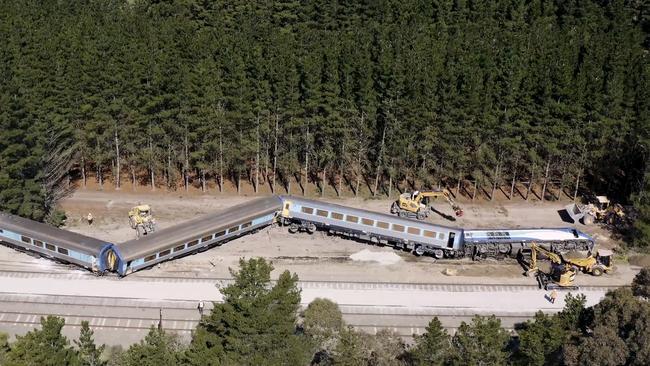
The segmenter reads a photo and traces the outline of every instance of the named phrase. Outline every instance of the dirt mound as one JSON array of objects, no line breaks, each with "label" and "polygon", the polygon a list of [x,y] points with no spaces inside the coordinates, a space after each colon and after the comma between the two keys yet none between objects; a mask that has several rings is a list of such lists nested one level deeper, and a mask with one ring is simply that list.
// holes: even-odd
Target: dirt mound
[{"label": "dirt mound", "polygon": [[372,262],[376,262],[383,265],[388,265],[397,263],[402,260],[398,255],[392,252],[375,252],[365,249],[353,254],[349,257],[354,261]]},{"label": "dirt mound", "polygon": [[650,266],[650,255],[642,254],[637,254],[629,257],[629,264],[642,267],[646,267]]}]

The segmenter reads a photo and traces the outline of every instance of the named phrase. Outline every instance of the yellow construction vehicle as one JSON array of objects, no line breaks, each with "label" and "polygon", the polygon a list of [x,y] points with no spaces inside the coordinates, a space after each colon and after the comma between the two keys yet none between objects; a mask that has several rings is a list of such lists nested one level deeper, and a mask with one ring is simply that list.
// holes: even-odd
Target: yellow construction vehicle
[{"label": "yellow construction vehicle", "polygon": [[620,204],[611,204],[610,200],[605,196],[596,196],[592,203],[586,204],[573,203],[565,207],[566,210],[574,221],[577,222],[581,219],[585,225],[589,225],[595,222],[600,222],[608,224],[613,224],[625,218],[625,212],[623,208]]},{"label": "yellow construction vehicle", "polygon": [[390,213],[399,215],[401,217],[417,218],[419,220],[424,220],[430,215],[432,208],[429,203],[429,199],[436,199],[440,197],[444,198],[452,208],[456,216],[460,218],[463,214],[463,211],[460,206],[455,203],[451,194],[447,189],[437,189],[439,190],[423,191],[417,191],[404,193],[400,195],[397,201],[393,202]]},{"label": "yellow construction vehicle", "polygon": [[[566,258],[562,255],[547,249],[535,243],[530,244],[531,257],[526,274],[530,276],[536,275],[542,286],[546,289],[554,288],[569,289],[578,288],[573,283],[577,272],[581,271],[595,276],[599,276],[612,270],[612,251],[602,249],[598,251],[596,257],[590,254],[587,258]],[[537,258],[540,254],[548,258],[551,262],[551,269],[550,273],[540,273],[538,265]]]},{"label": "yellow construction vehicle", "polygon": [[129,217],[129,221],[130,227],[136,231],[136,239],[155,231],[156,227],[155,219],[153,218],[151,208],[149,205],[139,205],[132,208],[128,213]]}]

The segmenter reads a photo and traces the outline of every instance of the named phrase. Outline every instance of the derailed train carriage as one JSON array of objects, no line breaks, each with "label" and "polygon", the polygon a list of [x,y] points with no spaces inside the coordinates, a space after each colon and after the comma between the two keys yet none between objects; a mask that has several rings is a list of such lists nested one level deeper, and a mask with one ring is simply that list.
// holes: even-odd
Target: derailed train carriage
[{"label": "derailed train carriage", "polygon": [[388,245],[412,251],[418,255],[429,254],[437,258],[464,256],[462,229],[436,225],[423,222],[380,213],[317,201],[288,196],[282,196],[283,206],[281,214],[283,224],[288,225],[291,232],[296,232],[300,230],[312,233],[318,228],[325,230],[330,233],[353,238],[373,243]]},{"label": "derailed train carriage", "polygon": [[593,250],[594,242],[590,236],[576,229],[569,228],[547,229],[518,229],[466,230],[433,224],[360,209],[290,196],[282,196],[283,206],[281,214],[281,222],[289,227],[290,232],[305,231],[312,233],[318,229],[325,230],[330,233],[373,243],[389,245],[406,250],[412,251],[417,255],[431,255],[436,258],[451,258],[470,257],[474,259],[492,257],[496,258],[508,256],[514,257],[527,248],[530,242],[541,244],[554,251],[579,250]]},{"label": "derailed train carriage", "polygon": [[0,213],[0,242],[15,249],[29,253],[84,267],[94,272],[105,272],[114,260],[112,252],[113,244],[87,236],[53,227],[49,225],[6,213]]},{"label": "derailed train carriage", "polygon": [[580,250],[593,250],[594,240],[581,231],[571,228],[545,229],[518,229],[466,230],[423,222],[370,211],[291,196],[272,196],[254,200],[165,229],[140,239],[114,244],[8,214],[0,213],[0,241],[14,248],[84,267],[96,273],[114,272],[122,276],[138,270],[150,267],[158,263],[201,251],[256,231],[277,222],[288,226],[290,232],[305,231],[312,233],[319,229],[333,234],[371,243],[388,245],[411,251],[417,255],[428,255],[438,258],[457,258],[466,257],[477,258],[514,256],[528,248],[529,243],[536,242],[553,251]]},{"label": "derailed train carriage", "polygon": [[179,224],[153,233],[137,240],[132,240],[115,245],[116,258],[119,258],[115,271],[121,275],[125,275],[134,271],[153,266],[158,263],[207,249],[219,245],[236,238],[256,231],[275,222],[275,217],[282,203],[278,196],[273,196],[254,200],[213,214],[208,214],[189,222]]}]

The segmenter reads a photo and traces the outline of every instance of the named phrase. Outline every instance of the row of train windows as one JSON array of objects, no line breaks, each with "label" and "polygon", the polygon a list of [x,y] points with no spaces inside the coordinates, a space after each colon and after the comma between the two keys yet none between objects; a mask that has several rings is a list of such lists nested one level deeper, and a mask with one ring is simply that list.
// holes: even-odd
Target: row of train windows
[{"label": "row of train windows", "polygon": [[34,239],[25,236],[21,236],[21,241],[25,242],[26,243],[31,244],[37,247],[44,248],[51,251],[55,251],[61,254],[65,255],[69,255],[69,251],[66,249],[61,247],[57,247],[51,244],[47,243]]},{"label": "row of train windows", "polygon": [[397,224],[390,224],[386,222],[378,221],[366,218],[361,218],[351,215],[345,215],[341,213],[331,212],[331,216],[329,211],[302,206],[301,211],[306,214],[315,215],[323,217],[330,217],[336,220],[346,221],[352,223],[359,223],[359,220],[363,225],[370,226],[374,226],[383,229],[390,229],[397,232],[406,232],[412,235],[420,235],[435,239],[437,235],[439,240],[445,240],[445,234],[427,230],[423,230],[413,227],[407,227]]},{"label": "row of train windows", "polygon": [[236,231],[242,230],[251,226],[252,226],[252,222],[247,222],[239,226],[235,226],[223,231],[218,232],[214,234],[205,236],[200,239],[196,239],[185,244],[180,245],[173,248],[165,250],[161,252],[152,254],[146,257],[145,257],[144,261],[147,262],[152,261],[158,258],[168,255],[172,252],[176,253],[183,250],[197,245],[201,242],[203,243],[219,237],[224,236],[227,234],[230,234]]}]

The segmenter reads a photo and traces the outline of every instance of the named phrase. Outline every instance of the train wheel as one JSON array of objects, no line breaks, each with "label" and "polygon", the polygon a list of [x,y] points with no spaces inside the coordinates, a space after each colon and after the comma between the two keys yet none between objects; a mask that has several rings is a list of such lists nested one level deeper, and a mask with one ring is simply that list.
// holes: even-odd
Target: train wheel
[{"label": "train wheel", "polygon": [[444,257],[444,253],[443,250],[438,249],[434,251],[433,254],[436,259],[442,259]]},{"label": "train wheel", "polygon": [[299,226],[295,223],[291,223],[289,227],[288,231],[293,234],[299,231]]},{"label": "train wheel", "polygon": [[316,225],[313,223],[308,223],[306,229],[309,234],[313,234],[316,230]]},{"label": "train wheel", "polygon": [[420,256],[424,255],[425,252],[423,246],[419,245],[417,245],[414,250],[413,253],[418,256]]},{"label": "train wheel", "polygon": [[416,218],[419,220],[424,220],[426,219],[426,215],[422,212],[418,212],[416,215]]}]

